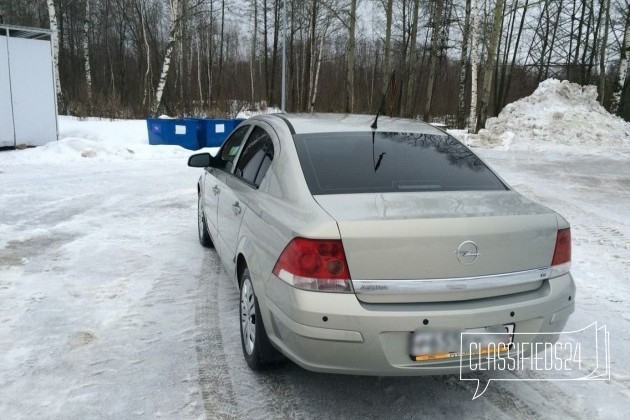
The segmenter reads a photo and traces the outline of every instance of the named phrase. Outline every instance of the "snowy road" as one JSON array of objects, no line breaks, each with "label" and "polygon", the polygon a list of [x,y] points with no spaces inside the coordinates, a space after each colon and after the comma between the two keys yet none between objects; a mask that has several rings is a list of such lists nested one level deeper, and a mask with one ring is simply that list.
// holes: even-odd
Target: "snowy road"
[{"label": "snowy road", "polygon": [[195,184],[199,171],[187,168],[183,158],[105,162],[96,161],[11,163],[7,152],[0,154],[0,419],[41,418],[331,418],[504,417],[624,418],[630,407],[630,364],[626,358],[630,348],[630,172],[627,159],[544,156],[482,150],[481,154],[518,191],[560,212],[571,222],[574,241],[573,272],[578,287],[577,308],[567,327],[576,330],[596,321],[609,327],[613,380],[604,382],[493,382],[484,396],[471,401],[475,386],[456,377],[390,378],[340,376],[311,373],[291,364],[275,372],[252,374],[242,359],[238,330],[238,295],[212,250],[202,249],[197,242]]}]

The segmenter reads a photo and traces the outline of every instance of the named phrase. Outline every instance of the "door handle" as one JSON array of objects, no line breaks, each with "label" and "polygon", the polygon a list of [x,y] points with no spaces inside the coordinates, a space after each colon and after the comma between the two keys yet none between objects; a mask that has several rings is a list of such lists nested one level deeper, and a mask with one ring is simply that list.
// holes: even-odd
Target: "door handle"
[{"label": "door handle", "polygon": [[242,210],[240,206],[239,202],[235,202],[232,206],[233,211],[235,215],[239,215],[240,214]]},{"label": "door handle", "polygon": [[220,192],[219,186],[215,185],[212,187],[212,191],[214,195],[218,195]]}]

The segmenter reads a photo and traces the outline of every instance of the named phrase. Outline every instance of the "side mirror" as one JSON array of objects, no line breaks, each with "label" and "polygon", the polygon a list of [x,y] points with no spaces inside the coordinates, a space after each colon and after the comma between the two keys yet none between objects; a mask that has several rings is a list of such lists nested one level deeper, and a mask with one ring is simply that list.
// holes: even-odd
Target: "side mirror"
[{"label": "side mirror", "polygon": [[211,166],[211,162],[212,158],[209,153],[198,153],[200,154],[195,154],[189,157],[188,162],[188,166],[192,167],[196,167],[203,168]]}]

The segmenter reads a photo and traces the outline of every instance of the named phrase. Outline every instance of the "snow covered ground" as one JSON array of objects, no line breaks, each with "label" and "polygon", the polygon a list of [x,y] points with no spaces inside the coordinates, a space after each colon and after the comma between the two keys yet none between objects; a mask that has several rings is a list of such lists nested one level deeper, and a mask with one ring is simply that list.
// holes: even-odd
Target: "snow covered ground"
[{"label": "snow covered ground", "polygon": [[[148,146],[145,121],[82,121],[61,117],[61,141],[35,149],[0,153],[0,418],[289,418],[407,418],[428,417],[625,418],[630,408],[630,273],[630,161],[624,124],[612,125],[599,145],[586,138],[579,148],[567,148],[542,133],[525,138],[517,126],[508,145],[500,129],[485,138],[469,137],[465,141],[483,146],[476,151],[518,191],[560,212],[571,222],[573,238],[573,274],[578,288],[576,309],[566,329],[580,329],[594,322],[607,325],[611,335],[611,381],[570,382],[493,382],[483,396],[473,401],[474,384],[460,381],[458,377],[382,378],[326,375],[308,372],[291,364],[275,372],[251,373],[242,359],[238,330],[238,293],[229,281],[214,251],[204,249],[197,243],[195,183],[200,171],[185,166],[190,152],[175,146]],[[620,146],[608,147],[609,138],[625,138]],[[533,379],[543,379],[542,373],[532,373]]]}]

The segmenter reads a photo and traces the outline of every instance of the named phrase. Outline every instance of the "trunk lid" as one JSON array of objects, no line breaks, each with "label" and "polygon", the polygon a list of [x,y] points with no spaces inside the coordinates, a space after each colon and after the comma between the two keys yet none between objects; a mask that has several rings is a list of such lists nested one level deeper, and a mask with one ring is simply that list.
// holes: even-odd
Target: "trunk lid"
[{"label": "trunk lid", "polygon": [[[319,205],[337,221],[352,279],[359,299],[368,302],[423,302],[473,299],[519,292],[539,287],[546,274],[533,271],[531,281],[513,281],[513,276],[504,277],[504,281],[488,281],[487,276],[493,276],[524,272],[549,267],[553,256],[558,226],[555,213],[512,191],[468,191],[462,192],[336,194],[314,196]],[[398,282],[403,288],[388,288],[395,285],[386,281],[420,280],[424,282]],[[358,283],[363,280],[375,280],[380,282],[365,283],[371,286],[364,290]]]}]

